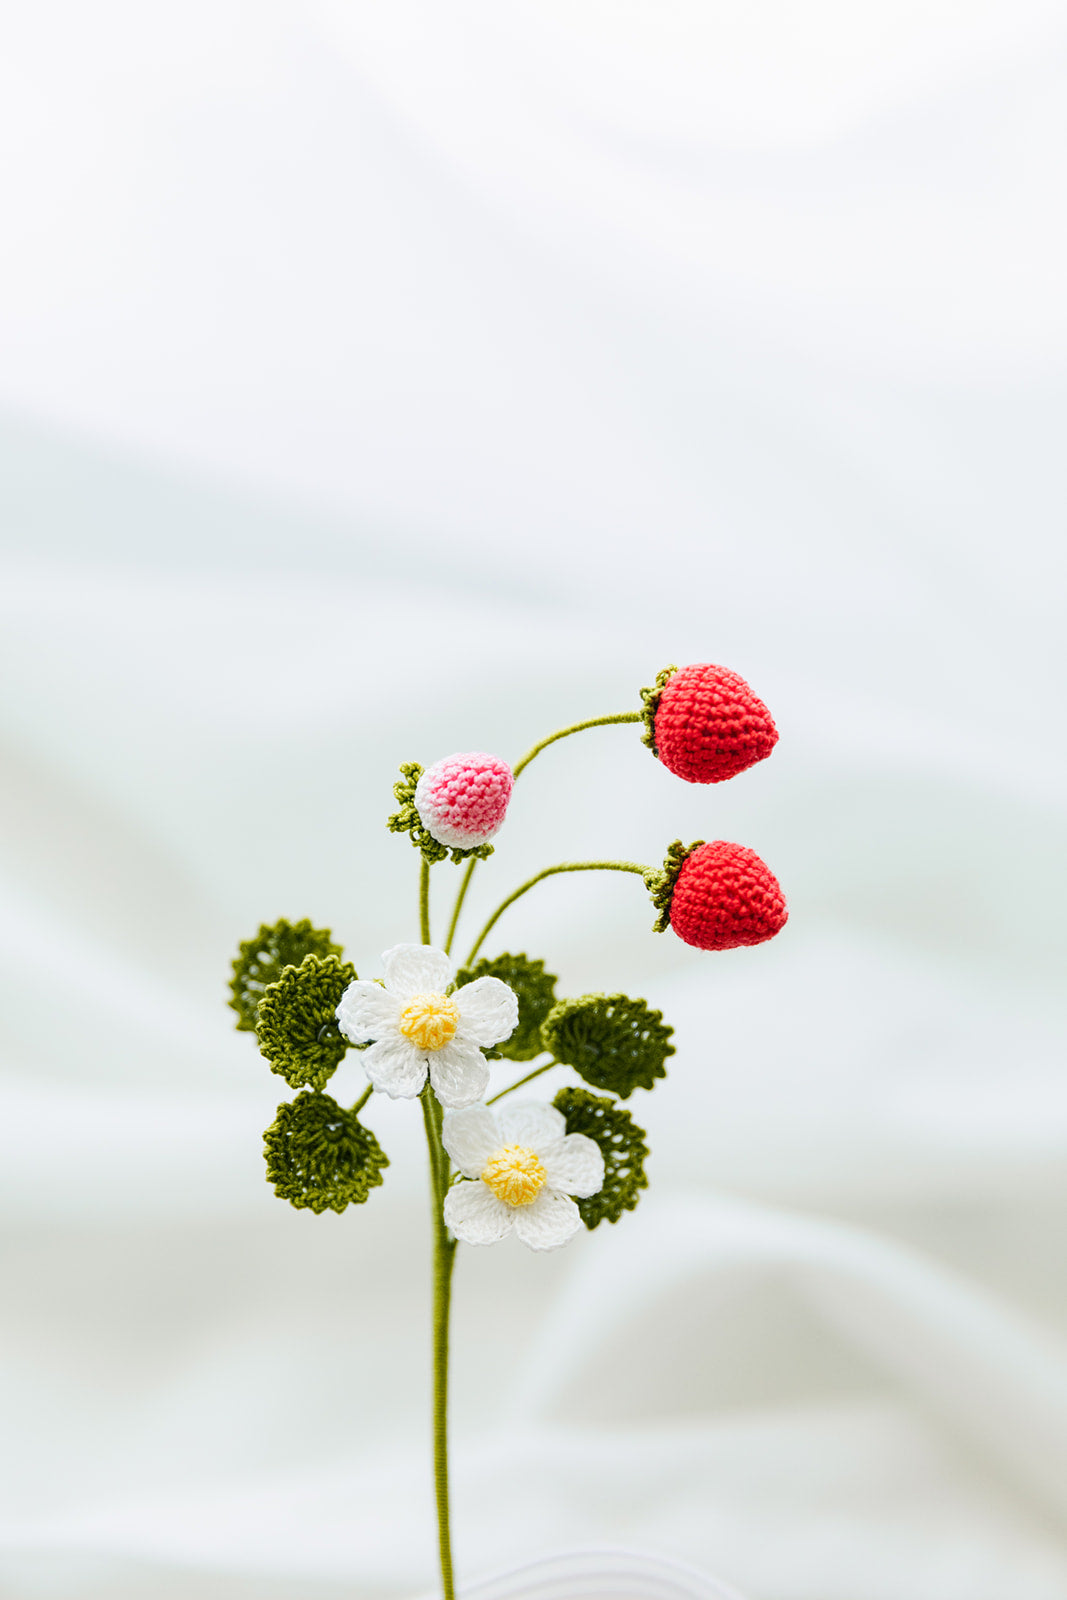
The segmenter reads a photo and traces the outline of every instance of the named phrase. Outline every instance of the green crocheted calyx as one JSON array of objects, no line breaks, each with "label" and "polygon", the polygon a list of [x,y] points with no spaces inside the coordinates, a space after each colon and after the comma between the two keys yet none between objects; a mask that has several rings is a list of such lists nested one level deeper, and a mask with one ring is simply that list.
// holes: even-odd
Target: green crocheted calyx
[{"label": "green crocheted calyx", "polygon": [[621,995],[591,994],[557,1003],[541,1028],[544,1045],[561,1063],[572,1066],[587,1083],[616,1095],[626,1100],[636,1087],[651,1089],[656,1079],[666,1076],[665,1061],[675,1050],[669,1041],[674,1030],[662,1021],[662,1013],[651,1009],[644,1000]]},{"label": "green crocheted calyx", "polygon": [[480,958],[472,967],[458,970],[455,981],[458,988],[482,976],[492,976],[501,980],[513,990],[518,998],[519,1020],[516,1028],[508,1040],[496,1047],[494,1054],[519,1062],[532,1060],[546,1049],[541,1034],[541,1025],[554,1005],[556,976],[545,971],[543,960],[530,960],[525,954],[505,953],[491,959]]},{"label": "green crocheted calyx", "polygon": [[415,847],[420,850],[425,860],[431,865],[450,857],[456,864],[469,857],[484,859],[493,853],[494,847],[489,841],[473,847],[448,847],[433,837],[423,824],[416,807],[414,797],[418,782],[424,770],[419,763],[405,763],[400,766],[401,778],[394,786],[394,795],[399,804],[399,810],[388,818],[388,830],[395,833],[408,832]]},{"label": "green crocheted calyx", "polygon": [[292,1088],[310,1087],[321,1090],[346,1053],[349,1044],[338,1029],[335,1013],[340,999],[357,974],[353,966],[334,955],[323,957],[307,954],[299,966],[286,967],[278,981],[268,985],[258,1006],[256,1033],[260,1049],[273,1071],[284,1077]]},{"label": "green crocheted calyx", "polygon": [[601,1149],[605,1163],[605,1179],[601,1190],[589,1197],[575,1200],[584,1223],[591,1231],[602,1221],[617,1222],[624,1212],[636,1208],[641,1190],[649,1187],[643,1164],[648,1154],[644,1131],[635,1124],[631,1115],[611,1099],[594,1095],[580,1088],[563,1088],[556,1094],[553,1104],[565,1117],[568,1134],[580,1133],[594,1140]]},{"label": "green crocheted calyx", "polygon": [[661,696],[668,681],[678,670],[677,666],[671,665],[661,670],[657,675],[654,686],[647,688],[642,688],[640,692],[643,703],[642,718],[645,730],[642,736],[642,741],[654,755],[658,754],[655,737],[655,718]]},{"label": "green crocheted calyx", "polygon": [[283,918],[272,925],[263,924],[254,938],[240,944],[238,956],[233,961],[233,977],[230,983],[231,997],[228,1002],[237,1014],[236,1029],[256,1032],[258,1007],[267,986],[277,981],[287,966],[298,966],[309,953],[322,957],[343,955],[342,947],[332,942],[331,930],[315,928],[309,920],[304,919],[294,924]]},{"label": "green crocheted calyx", "polygon": [[273,1185],[275,1194],[300,1209],[343,1211],[347,1205],[365,1203],[371,1188],[383,1184],[382,1170],[390,1164],[373,1134],[361,1124],[354,1112],[344,1110],[331,1096],[322,1093],[304,1091],[293,1101],[280,1105],[274,1122],[263,1136],[268,1181]]},{"label": "green crocheted calyx", "polygon": [[698,840],[685,847],[680,839],[675,841],[669,846],[662,869],[649,871],[643,878],[658,914],[653,924],[653,931],[664,932],[670,924],[670,909],[677,879],[683,865],[690,855],[703,844],[704,840]]}]

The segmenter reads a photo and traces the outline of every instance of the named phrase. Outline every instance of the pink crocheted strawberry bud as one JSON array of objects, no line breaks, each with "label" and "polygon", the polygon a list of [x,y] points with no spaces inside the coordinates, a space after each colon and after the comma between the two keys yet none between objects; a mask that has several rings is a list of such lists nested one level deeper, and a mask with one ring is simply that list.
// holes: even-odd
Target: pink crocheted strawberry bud
[{"label": "pink crocheted strawberry bud", "polygon": [[707,663],[687,666],[678,671],[661,673],[655,690],[645,692],[651,749],[671,772],[690,783],[713,783],[727,780],[770,755],[779,737],[768,709],[739,675],[724,667]]},{"label": "pink crocheted strawberry bud", "polygon": [[678,871],[670,901],[669,920],[674,932],[687,944],[705,950],[719,950],[758,944],[775,936],[787,922],[788,913],[780,885],[762,859],[748,847],[716,840],[696,848],[686,858]]},{"label": "pink crocheted strawberry bud", "polygon": [[501,759],[485,753],[459,753],[439,760],[422,773],[415,790],[414,804],[423,825],[432,837],[444,846],[468,848],[485,843],[498,832],[504,820],[513,785],[512,769]]}]

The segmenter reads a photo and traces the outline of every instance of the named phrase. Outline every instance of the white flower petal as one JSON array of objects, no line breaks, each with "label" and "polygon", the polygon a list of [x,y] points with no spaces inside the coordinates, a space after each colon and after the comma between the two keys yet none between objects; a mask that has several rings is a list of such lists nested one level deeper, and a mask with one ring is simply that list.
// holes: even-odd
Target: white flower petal
[{"label": "white flower petal", "polygon": [[356,979],[345,991],[336,1009],[336,1015],[340,1031],[355,1045],[395,1034],[399,1008],[395,997],[388,994],[379,984]]},{"label": "white flower petal", "polygon": [[485,1057],[476,1046],[455,1039],[427,1056],[431,1083],[439,1101],[446,1108],[465,1107],[482,1098],[489,1083],[490,1069]]},{"label": "white flower petal", "polygon": [[581,1227],[580,1212],[572,1199],[546,1186],[531,1204],[513,1209],[512,1224],[516,1235],[529,1247],[538,1250],[552,1250],[567,1242]]},{"label": "white flower petal", "polygon": [[604,1158],[601,1149],[593,1139],[581,1134],[571,1134],[564,1138],[560,1146],[542,1156],[548,1186],[567,1195],[585,1197],[595,1194],[603,1187],[605,1172]]},{"label": "white flower petal", "polygon": [[506,1041],[514,1031],[518,1022],[518,1000],[514,991],[500,979],[490,976],[484,976],[456,990],[453,997],[460,1014],[459,1035],[481,1046],[490,1046]]},{"label": "white flower petal", "polygon": [[496,1243],[511,1231],[513,1211],[496,1197],[480,1178],[473,1181],[462,1181],[450,1188],[444,1200],[443,1213],[446,1224],[457,1238],[466,1243],[478,1245]]},{"label": "white flower petal", "polygon": [[362,1055],[362,1064],[369,1080],[375,1089],[393,1098],[414,1098],[420,1093],[426,1078],[426,1059],[406,1039],[398,1035],[374,1043]]},{"label": "white flower petal", "polygon": [[430,946],[411,944],[400,944],[384,952],[382,957],[385,985],[403,1005],[417,994],[443,994],[453,980],[453,968],[449,957],[442,951]]},{"label": "white flower petal", "polygon": [[530,1101],[514,1103],[509,1102],[502,1104],[497,1114],[504,1144],[518,1144],[533,1150],[542,1157],[560,1144],[566,1132],[566,1122],[562,1113],[547,1103]]},{"label": "white flower petal", "polygon": [[491,1110],[481,1104],[471,1104],[464,1108],[445,1112],[442,1123],[442,1138],[445,1148],[454,1164],[469,1178],[479,1178],[491,1156],[500,1149],[503,1142],[496,1118]]}]

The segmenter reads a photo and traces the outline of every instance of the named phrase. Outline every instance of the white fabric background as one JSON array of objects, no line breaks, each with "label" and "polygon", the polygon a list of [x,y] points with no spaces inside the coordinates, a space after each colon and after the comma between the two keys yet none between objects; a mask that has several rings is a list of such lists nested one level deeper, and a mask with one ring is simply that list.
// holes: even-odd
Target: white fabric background
[{"label": "white fabric background", "polygon": [[222,1004],[229,956],[262,918],[308,915],[335,928],[363,973],[415,927],[415,855],[383,830],[396,763],[481,747],[512,757],[561,722],[627,707],[665,661],[720,660],[743,672],[772,706],[783,736],[772,760],[721,789],[690,789],[656,766],[630,729],[603,729],[549,751],[526,776],[476,900],[481,912],[540,863],[595,852],[656,860],[673,837],[731,837],[759,849],[787,887],[793,917],[775,945],[710,958],[652,935],[636,879],[550,882],[507,915],[499,943],[545,955],[567,993],[617,986],[647,995],[678,1029],[669,1080],[635,1106],[654,1147],[651,1190],[633,1216],[542,1259],[512,1244],[462,1255],[456,1280],[456,1541],[462,1576],[572,1545],[618,1540],[693,1562],[763,1600],[1057,1600],[1067,1592],[1067,1095],[1062,994],[1062,556],[1064,11],[1050,0],[462,2],[196,1],[5,5],[0,71],[3,753],[0,1593],[15,1600],[403,1600],[434,1581],[426,1422],[428,1250],[419,1120],[408,1104],[375,1103],[369,1115],[394,1163],[364,1212],[314,1218],[278,1203],[263,1182],[259,1137],[283,1092]]}]

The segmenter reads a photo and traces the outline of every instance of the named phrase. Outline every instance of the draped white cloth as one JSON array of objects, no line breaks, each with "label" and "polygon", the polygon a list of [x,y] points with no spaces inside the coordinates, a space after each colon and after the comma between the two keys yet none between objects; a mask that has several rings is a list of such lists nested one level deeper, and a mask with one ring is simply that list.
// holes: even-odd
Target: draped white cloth
[{"label": "draped white cloth", "polygon": [[[542,1258],[516,1244],[461,1252],[455,1285],[455,1546],[462,1579],[572,1546],[621,1543],[693,1564],[761,1600],[1057,1600],[1067,1592],[1067,1098],[1063,1014],[1062,681],[1063,10],[1046,0],[566,3],[193,3],[4,6],[0,78],[2,639],[2,1217],[0,1590],[14,1600],[407,1600],[435,1580],[428,1442],[428,1224],[418,1109],[377,1099],[366,1113],[393,1162],[365,1209],[315,1218],[278,1202],[263,1181],[260,1135],[285,1093],[223,1005],[229,957],[262,919],[307,916],[332,927],[365,977],[389,944],[417,936],[414,852],[383,829],[397,764],[480,747],[511,758],[563,722],[631,707],[662,664],[716,659],[743,673],[774,710],[782,741],[769,762],[713,790],[674,781],[626,727],[597,730],[548,750],[521,780],[497,853],[475,881],[468,928],[540,864],[597,854],[657,861],[672,838],[727,837],[758,849],[786,887],[792,920],[774,945],[710,957],[653,934],[639,879],[591,875],[545,883],[502,918],[497,946],[544,956],[566,995],[598,988],[644,994],[677,1028],[668,1080],[631,1103],[652,1144],[651,1187],[635,1214]],[[352,1057],[334,1079],[340,1099],[362,1087]],[[439,936],[453,868],[433,879]]]}]

